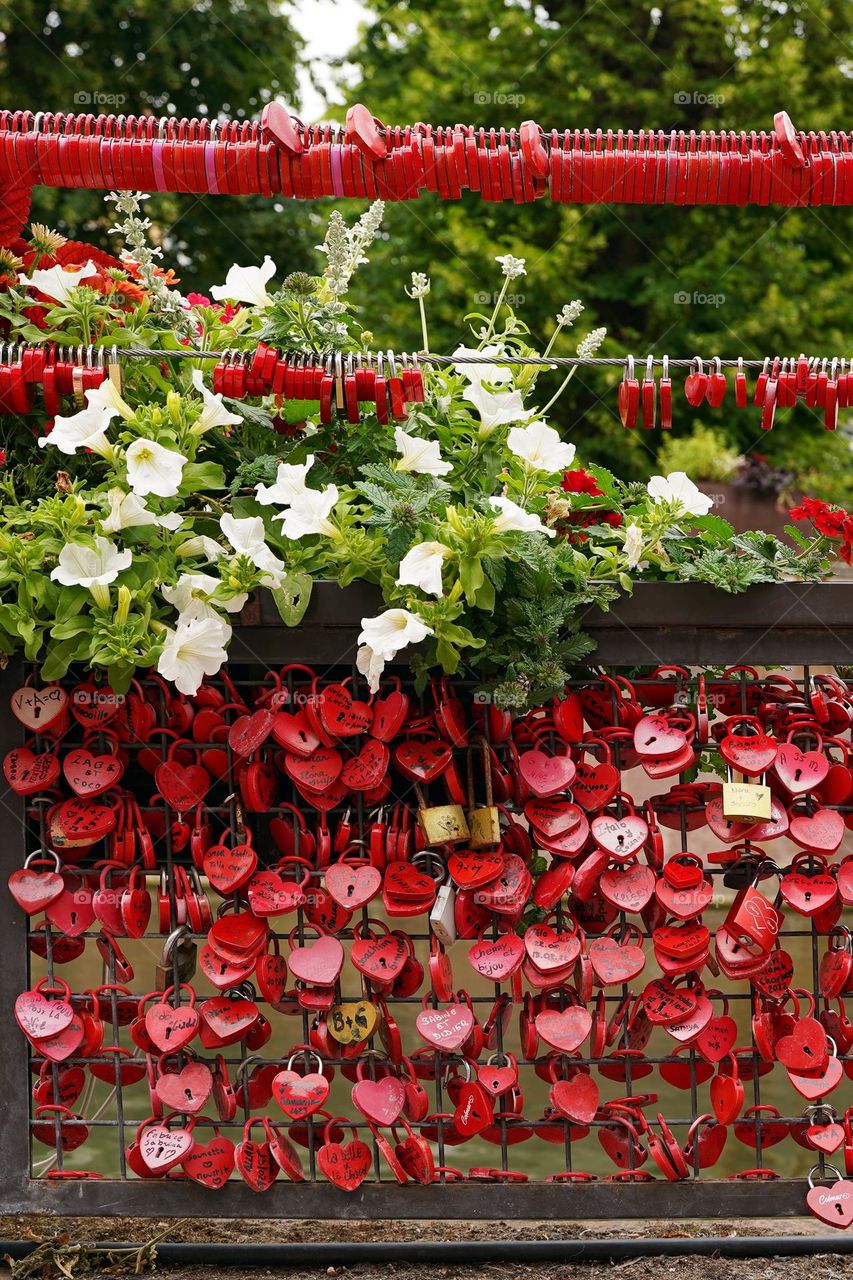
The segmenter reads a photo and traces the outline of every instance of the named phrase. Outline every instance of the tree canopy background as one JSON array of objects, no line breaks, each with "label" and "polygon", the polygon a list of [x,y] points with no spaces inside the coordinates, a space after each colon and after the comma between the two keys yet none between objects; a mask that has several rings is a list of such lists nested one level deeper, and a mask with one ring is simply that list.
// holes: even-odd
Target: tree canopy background
[{"label": "tree canopy background", "polygon": [[[610,334],[601,354],[744,355],[851,354],[847,326],[852,281],[850,208],[557,206],[547,196],[531,206],[491,205],[472,194],[453,204],[429,196],[387,209],[386,234],[356,290],[366,324],[382,347],[417,348],[421,339],[416,307],[403,293],[413,269],[430,275],[430,345],[444,353],[460,342],[462,315],[485,306],[501,282],[494,254],[509,252],[526,259],[528,273],[513,285],[534,345],[544,346],[562,304],[579,296],[587,306],[575,334],[604,323]],[[656,7],[634,1],[490,0],[368,0],[369,18],[341,69],[341,103],[365,101],[383,121],[511,125],[532,117],[545,127],[772,129],[773,113],[785,107],[799,129],[849,129],[853,78],[848,0],[664,0]],[[42,0],[20,0],[0,18],[0,98],[5,106],[73,110],[76,94],[123,94],[123,112],[258,114],[265,99],[278,95],[297,109],[294,72],[301,46],[288,14],[271,0],[214,0],[194,8],[174,0],[135,0],[127,9],[98,0],[69,0],[56,10]],[[283,274],[297,266],[318,269],[311,251],[329,206],[166,196],[151,202],[172,258],[177,252],[183,289],[219,283],[231,262],[259,261],[269,251]],[[690,410],[680,393],[680,376],[675,381],[675,436],[713,424],[737,451],[761,450],[821,497],[853,498],[848,436],[825,434],[819,416],[803,407],[779,411],[776,429],[762,438],[756,410],[735,410],[731,393],[721,410]],[[661,433],[624,432],[616,416],[615,375],[580,370],[554,416],[586,458],[611,465],[623,475],[646,476],[655,468]],[[32,215],[68,233],[105,242],[107,219],[98,193],[40,191]],[[571,333],[556,352],[573,353]]]}]

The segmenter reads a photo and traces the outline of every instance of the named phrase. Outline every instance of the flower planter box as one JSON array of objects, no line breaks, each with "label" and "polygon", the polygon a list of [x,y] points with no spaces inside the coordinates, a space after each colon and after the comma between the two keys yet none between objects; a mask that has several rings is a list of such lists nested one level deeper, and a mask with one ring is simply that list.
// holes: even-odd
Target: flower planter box
[{"label": "flower planter box", "polygon": [[[741,595],[731,595],[701,583],[649,582],[636,584],[633,595],[620,598],[607,613],[591,607],[583,617],[583,627],[598,643],[591,663],[625,666],[677,663],[682,665],[787,664],[853,664],[853,581],[830,581],[825,582],[758,585]],[[271,663],[301,661],[325,665],[353,663],[362,617],[375,615],[383,606],[378,588],[360,582],[344,589],[332,582],[316,583],[306,615],[298,628],[284,628],[270,593],[261,592],[245,606],[235,631],[230,657],[236,661],[258,660]]]}]

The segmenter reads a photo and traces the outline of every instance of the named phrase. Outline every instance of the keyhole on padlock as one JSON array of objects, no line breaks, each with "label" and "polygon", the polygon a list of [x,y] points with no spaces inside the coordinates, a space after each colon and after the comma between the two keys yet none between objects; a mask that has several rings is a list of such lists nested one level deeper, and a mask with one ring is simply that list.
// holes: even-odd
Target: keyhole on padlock
[{"label": "keyhole on padlock", "polygon": [[191,1089],[188,1087],[184,1090],[186,1101],[192,1101],[193,1094]]},{"label": "keyhole on padlock", "polygon": [[351,884],[347,889],[347,896],[351,898],[354,892],[355,886]]},{"label": "keyhole on padlock", "polygon": [[657,741],[657,735],[653,735],[646,739],[645,745],[649,745]]},{"label": "keyhole on padlock", "polygon": [[794,773],[795,781],[799,781],[802,775],[802,770],[799,768],[797,768]]},{"label": "keyhole on padlock", "polygon": [[162,1154],[164,1148],[162,1142],[158,1147],[154,1158],[159,1158]]},{"label": "keyhole on padlock", "polygon": [[170,1026],[166,1028],[165,1037],[168,1041],[172,1033],[173,1028]]},{"label": "keyhole on padlock", "polygon": [[226,962],[221,962],[220,967],[220,976],[224,975],[228,966]]},{"label": "keyhole on padlock", "polygon": [[807,1044],[803,1046],[803,1054],[810,1057],[813,1056],[811,1048]]},{"label": "keyhole on padlock", "polygon": [[806,902],[809,902],[811,898],[811,891],[806,891],[804,896]]},{"label": "keyhole on padlock", "polygon": [[619,834],[617,837],[617,844],[621,847],[624,843],[625,838],[623,834]]},{"label": "keyhole on padlock", "polygon": [[383,968],[387,968],[387,960],[383,957],[379,957],[379,965]]},{"label": "keyhole on padlock", "polygon": [[70,916],[70,921],[72,925],[76,925],[77,915],[77,911],[71,911]]}]

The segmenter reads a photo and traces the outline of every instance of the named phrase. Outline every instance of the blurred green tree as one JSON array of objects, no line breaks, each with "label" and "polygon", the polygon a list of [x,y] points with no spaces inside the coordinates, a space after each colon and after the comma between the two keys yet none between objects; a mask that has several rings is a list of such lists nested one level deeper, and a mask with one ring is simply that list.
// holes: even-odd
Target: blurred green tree
[{"label": "blurred green tree", "polygon": [[[187,0],[132,0],[125,5],[103,0],[17,0],[0,11],[0,102],[6,107],[37,110],[194,115],[257,116],[265,101],[279,94],[294,102],[301,42],[284,6],[276,0],[215,0],[195,5]],[[157,225],[169,265],[175,266],[185,291],[221,283],[232,262],[260,262],[267,251],[276,259],[281,276],[301,263],[316,236],[310,209],[287,202],[287,212],[269,200],[165,195],[151,198],[146,210]],[[37,189],[31,217],[72,236],[115,249],[107,232],[112,220],[100,192]]]},{"label": "blurred green tree", "polygon": [[[507,0],[497,5],[487,0],[367,0],[370,18],[347,61],[357,68],[343,80],[347,102],[362,100],[384,121],[511,125],[532,117],[544,127],[772,129],[773,113],[785,107],[800,129],[849,129],[853,93],[847,0],[666,0],[657,7],[631,0]],[[460,316],[478,295],[489,299],[500,282],[492,255],[507,251],[527,259],[527,275],[513,285],[526,298],[520,312],[540,344],[547,340],[557,311],[569,299],[580,296],[588,307],[578,327],[606,324],[610,336],[601,354],[657,352],[684,355],[846,354],[849,328],[851,209],[683,208],[623,205],[557,206],[547,197],[532,206],[491,205],[470,194],[457,204],[430,197],[388,209],[388,239],[372,265],[370,315],[383,315],[382,338],[418,346],[417,312],[401,291],[410,270],[425,270],[433,278],[429,305],[432,346],[443,351],[458,338]],[[616,466],[623,475],[648,475],[658,437],[623,431],[617,417],[614,376],[580,371],[556,414],[586,457]],[[779,461],[805,431],[812,446],[797,470],[828,491],[853,497],[848,441],[826,436],[808,410],[781,411],[777,429],[761,440],[756,411],[734,411],[731,396],[722,409],[701,413],[706,425],[719,424],[739,451],[757,446]],[[698,416],[677,395],[675,429],[685,432]]]}]

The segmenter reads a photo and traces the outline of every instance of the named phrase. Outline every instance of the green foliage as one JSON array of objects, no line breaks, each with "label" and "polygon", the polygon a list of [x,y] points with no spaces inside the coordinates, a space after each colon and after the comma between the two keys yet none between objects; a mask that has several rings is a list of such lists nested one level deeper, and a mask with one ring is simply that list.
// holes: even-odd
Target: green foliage
[{"label": "green foliage", "polygon": [[666,435],[658,453],[658,462],[664,472],[683,471],[698,481],[715,481],[724,482],[731,479],[738,467],[739,455],[727,445],[724,432],[719,429],[699,425],[688,435]]},{"label": "green foliage", "polygon": [[[437,116],[437,122],[472,121],[487,126],[513,125],[532,117],[546,128],[772,129],[773,114],[784,106],[800,129],[845,129],[850,107],[849,52],[839,34],[850,27],[846,1],[678,0],[657,7],[631,0],[613,6],[576,0],[546,0],[535,8],[477,0],[409,0],[404,6],[366,0],[371,17],[355,50],[346,56],[361,72],[341,85],[347,103],[364,100],[379,117],[392,123]],[[371,306],[385,318],[383,332],[403,347],[420,345],[418,312],[398,284],[409,270],[426,270],[431,277],[430,330],[433,350],[451,350],[458,318],[475,290],[491,297],[490,256],[508,250],[527,259],[528,275],[515,283],[533,339],[541,347],[561,306],[575,295],[588,299],[590,323],[609,328],[605,356],[627,351],[692,355],[848,354],[853,212],[850,208],[711,207],[681,208],[629,205],[557,206],[547,195],[533,205],[493,204],[472,193],[456,204],[429,196],[388,210],[389,239],[375,257]],[[818,413],[803,406],[779,412],[773,433],[759,431],[756,408],[734,410],[730,393],[722,409],[702,409],[702,424],[715,429],[736,454],[760,448],[773,464],[795,472],[803,490],[842,504],[853,498],[847,440],[826,441]],[[655,456],[663,444],[661,433],[624,432],[616,417],[614,373],[583,370],[574,382],[574,395],[552,415],[593,462],[604,462],[623,476],[643,478],[664,467]],[[696,419],[677,390],[682,375],[674,375],[676,440]],[[547,374],[542,387],[553,390],[560,375]]]}]

